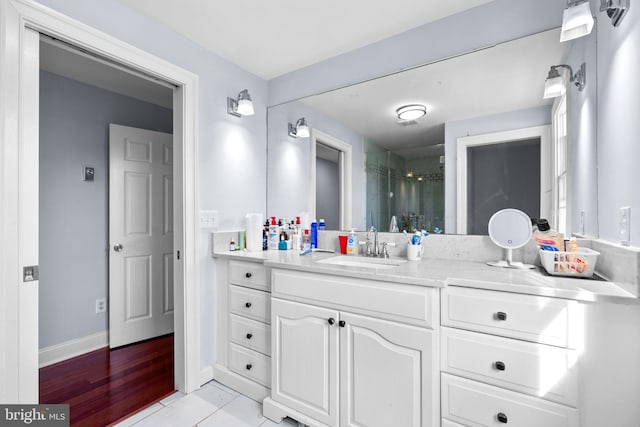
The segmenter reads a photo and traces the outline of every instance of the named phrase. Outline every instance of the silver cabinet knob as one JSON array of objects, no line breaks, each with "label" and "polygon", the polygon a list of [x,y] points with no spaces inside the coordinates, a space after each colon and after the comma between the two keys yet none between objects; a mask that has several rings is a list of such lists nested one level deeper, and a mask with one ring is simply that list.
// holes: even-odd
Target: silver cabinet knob
[{"label": "silver cabinet knob", "polygon": [[116,252],[120,252],[123,248],[122,244],[118,243],[119,244],[114,245],[114,249]]}]

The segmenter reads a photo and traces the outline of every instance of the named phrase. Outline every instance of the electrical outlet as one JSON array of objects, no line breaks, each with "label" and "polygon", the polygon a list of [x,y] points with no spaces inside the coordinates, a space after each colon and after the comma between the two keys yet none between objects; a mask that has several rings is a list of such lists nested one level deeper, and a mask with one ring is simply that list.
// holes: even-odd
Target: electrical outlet
[{"label": "electrical outlet", "polygon": [[630,211],[631,207],[620,207],[619,226],[619,232],[621,244],[626,246],[630,245],[630,216],[631,212]]},{"label": "electrical outlet", "polygon": [[585,212],[586,211],[582,210],[580,212],[580,224],[579,231],[582,236],[586,235],[585,234]]},{"label": "electrical outlet", "polygon": [[216,230],[218,226],[218,211],[214,210],[201,210],[200,213],[200,228],[205,229]]},{"label": "electrical outlet", "polygon": [[107,307],[107,303],[106,298],[102,298],[100,299],[96,299],[95,304],[96,315],[97,314],[106,312]]}]

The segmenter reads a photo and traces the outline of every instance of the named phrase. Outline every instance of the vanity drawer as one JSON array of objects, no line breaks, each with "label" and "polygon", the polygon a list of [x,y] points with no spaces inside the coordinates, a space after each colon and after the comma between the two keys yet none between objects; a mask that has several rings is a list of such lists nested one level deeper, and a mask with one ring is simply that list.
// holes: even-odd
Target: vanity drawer
[{"label": "vanity drawer", "polygon": [[232,343],[229,343],[229,368],[233,371],[243,376],[251,379],[267,387],[270,387],[270,375],[271,359],[270,357],[245,348]]},{"label": "vanity drawer", "polygon": [[562,299],[486,290],[450,286],[441,291],[441,325],[448,326],[564,347],[575,348],[580,339],[579,334],[583,320],[580,316],[580,307],[577,302]]},{"label": "vanity drawer", "polygon": [[576,409],[541,399],[443,373],[442,378],[442,417],[470,427],[495,426],[506,424],[521,427],[578,427],[578,414]]},{"label": "vanity drawer", "polygon": [[229,330],[230,340],[235,343],[270,356],[271,335],[270,330],[270,325],[252,320],[239,316],[233,314],[229,314]]},{"label": "vanity drawer", "polygon": [[229,285],[229,311],[236,314],[266,323],[270,323],[270,293],[238,286]]},{"label": "vanity drawer", "polygon": [[229,279],[230,283],[268,291],[270,290],[269,282],[268,269],[263,264],[259,263],[233,261],[229,261]]},{"label": "vanity drawer", "polygon": [[357,313],[368,314],[374,313],[376,317],[403,322],[425,327],[433,328],[437,320],[438,301],[436,288],[353,278],[288,270],[272,269],[272,292],[274,296],[283,297],[287,299],[311,303],[331,308],[342,309]]},{"label": "vanity drawer", "polygon": [[577,380],[576,351],[548,345],[533,343],[443,327],[441,331],[441,371],[450,373],[539,397],[575,407],[577,406]]}]

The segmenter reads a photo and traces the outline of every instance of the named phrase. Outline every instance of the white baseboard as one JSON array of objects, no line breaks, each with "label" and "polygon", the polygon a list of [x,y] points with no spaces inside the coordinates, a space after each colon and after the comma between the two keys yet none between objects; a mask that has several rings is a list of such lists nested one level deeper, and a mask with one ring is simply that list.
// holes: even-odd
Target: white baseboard
[{"label": "white baseboard", "polygon": [[77,356],[108,346],[108,331],[104,331],[95,334],[72,340],[44,348],[39,350],[39,366],[44,367]]},{"label": "white baseboard", "polygon": [[200,385],[203,385],[210,381],[214,379],[214,373],[213,366],[208,366],[200,370]]}]

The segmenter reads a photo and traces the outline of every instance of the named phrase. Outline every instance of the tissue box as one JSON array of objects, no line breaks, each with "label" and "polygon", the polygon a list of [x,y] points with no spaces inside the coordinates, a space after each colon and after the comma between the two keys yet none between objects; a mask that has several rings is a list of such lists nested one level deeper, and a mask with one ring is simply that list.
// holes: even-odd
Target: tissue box
[{"label": "tissue box", "polygon": [[590,277],[593,275],[599,254],[599,252],[586,248],[579,248],[577,252],[549,251],[539,250],[541,262],[546,271],[551,275],[559,276],[582,277]]}]

